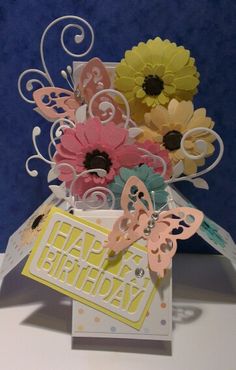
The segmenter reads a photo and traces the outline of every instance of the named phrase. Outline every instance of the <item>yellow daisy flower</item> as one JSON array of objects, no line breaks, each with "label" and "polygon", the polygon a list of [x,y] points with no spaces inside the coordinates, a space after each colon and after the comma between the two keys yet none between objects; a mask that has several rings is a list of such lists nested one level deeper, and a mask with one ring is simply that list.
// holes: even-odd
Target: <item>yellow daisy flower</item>
[{"label": "yellow daisy flower", "polygon": [[195,60],[190,56],[190,52],[182,46],[178,46],[168,40],[162,40],[158,37],[153,40],[150,40],[145,43],[141,42],[130,50],[126,51],[125,56],[117,66],[114,84],[116,89],[126,96],[130,106],[132,118],[139,123],[143,121],[144,113],[158,105],[166,106],[173,97],[179,100],[191,100],[193,96],[197,91],[196,87],[199,83],[199,74],[195,66]]},{"label": "yellow daisy flower", "polygon": [[[184,174],[189,175],[197,172],[197,167],[205,164],[205,159],[203,158],[196,160],[190,159],[185,156],[180,147],[182,136],[191,129],[199,127],[213,129],[214,123],[211,118],[206,116],[206,111],[203,107],[194,111],[194,107],[191,101],[185,101],[179,102],[175,99],[172,99],[167,108],[159,105],[152,109],[150,113],[145,114],[145,120],[146,126],[139,126],[143,129],[143,133],[139,135],[138,140],[142,142],[148,139],[158,142],[161,146],[169,151],[169,155],[173,166],[182,160],[184,165]],[[212,143],[216,138],[208,132],[200,131],[199,132],[195,132],[185,140],[184,147],[189,154],[196,155],[200,155],[200,150],[196,143],[199,140],[204,140],[207,145],[206,158],[214,153],[214,147]]]},{"label": "yellow daisy flower", "polygon": [[37,237],[41,230],[44,225],[46,219],[53,205],[51,204],[43,204],[32,216],[29,220],[24,230],[22,230],[21,235],[21,244],[22,246],[31,244]]}]

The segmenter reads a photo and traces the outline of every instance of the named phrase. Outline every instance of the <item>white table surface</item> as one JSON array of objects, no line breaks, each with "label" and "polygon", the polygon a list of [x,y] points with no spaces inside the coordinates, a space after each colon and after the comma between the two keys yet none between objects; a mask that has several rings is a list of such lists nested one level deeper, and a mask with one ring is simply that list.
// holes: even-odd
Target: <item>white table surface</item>
[{"label": "white table surface", "polygon": [[71,324],[71,306],[69,300],[58,293],[31,280],[20,275],[20,266],[7,276],[2,285],[0,295],[0,370],[7,370],[111,370],[170,370],[236,370],[236,269],[228,260],[220,256],[188,255],[177,255],[174,260],[173,285],[173,341],[171,346],[168,342],[156,342],[151,347],[149,342],[145,345],[126,343],[120,347],[112,350],[113,342],[91,342],[88,338],[87,343],[73,343],[70,336]]}]

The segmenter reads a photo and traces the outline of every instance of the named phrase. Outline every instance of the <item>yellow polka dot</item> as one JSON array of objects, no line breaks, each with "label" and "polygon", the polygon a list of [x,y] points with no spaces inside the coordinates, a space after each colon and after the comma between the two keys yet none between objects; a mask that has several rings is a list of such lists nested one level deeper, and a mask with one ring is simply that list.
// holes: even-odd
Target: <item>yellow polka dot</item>
[{"label": "yellow polka dot", "polygon": [[98,317],[95,317],[94,320],[97,324],[98,323],[102,320]]},{"label": "yellow polka dot", "polygon": [[84,326],[83,325],[79,325],[78,328],[79,331],[84,331]]},{"label": "yellow polka dot", "polygon": [[96,223],[100,225],[102,222],[102,220],[98,218],[97,220],[96,218]]}]

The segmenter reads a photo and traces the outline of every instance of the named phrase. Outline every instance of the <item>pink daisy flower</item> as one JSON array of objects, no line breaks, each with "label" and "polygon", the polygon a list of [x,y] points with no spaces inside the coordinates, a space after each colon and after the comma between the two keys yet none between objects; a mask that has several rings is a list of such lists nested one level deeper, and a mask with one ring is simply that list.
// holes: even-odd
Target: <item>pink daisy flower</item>
[{"label": "pink daisy flower", "polygon": [[[140,163],[142,154],[138,149],[136,145],[127,143],[128,139],[128,129],[118,127],[111,122],[104,126],[98,118],[90,118],[83,124],[77,124],[75,128],[69,128],[65,129],[63,134],[60,138],[60,142],[56,147],[56,151],[54,159],[57,164],[68,164],[72,166],[77,174],[87,170],[98,169],[96,168],[107,170],[106,177],[99,177],[95,172],[91,172],[81,177],[75,184],[73,189],[73,193],[81,195],[88,189],[95,186],[105,186],[112,181],[119,171],[120,167],[132,167]],[[73,179],[73,172],[67,167],[61,166],[60,171],[59,179],[66,182],[66,186],[69,187]]]},{"label": "pink daisy flower", "polygon": [[[162,149],[159,144],[160,143],[152,142],[151,140],[147,140],[142,143],[138,142],[136,144],[138,148],[141,148],[146,150],[157,156],[161,157],[165,162],[167,166],[166,173],[164,177],[165,179],[169,179],[172,173],[172,167],[171,162],[168,151],[166,149]],[[140,154],[145,156],[142,157],[142,163],[147,165],[152,168],[154,163],[152,158],[144,155],[144,152]],[[154,172],[161,174],[163,170],[163,167],[160,161],[158,161],[154,169]]]}]

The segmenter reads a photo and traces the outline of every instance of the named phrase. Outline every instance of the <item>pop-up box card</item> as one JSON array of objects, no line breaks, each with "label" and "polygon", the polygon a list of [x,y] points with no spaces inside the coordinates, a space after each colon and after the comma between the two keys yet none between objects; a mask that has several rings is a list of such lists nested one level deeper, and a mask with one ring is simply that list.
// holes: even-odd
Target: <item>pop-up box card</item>
[{"label": "pop-up box card", "polygon": [[[194,109],[192,101],[200,82],[195,60],[184,47],[158,37],[139,44],[126,52],[120,63],[105,63],[96,57],[82,63],[79,59],[91,51],[94,41],[93,28],[84,20],[76,16],[66,16],[57,19],[46,28],[41,39],[40,50],[43,70],[31,69],[20,74],[18,85],[20,95],[27,102],[33,104],[35,111],[51,124],[47,158],[41,153],[37,141],[42,129],[37,126],[33,129],[32,136],[35,153],[26,160],[26,171],[35,178],[39,173],[30,163],[38,158],[50,166],[47,178],[52,194],[10,238],[0,272],[1,279],[29,254],[22,274],[71,298],[73,303],[72,337],[100,337],[156,340],[171,340],[172,324],[172,264],[179,240],[188,239],[196,232],[214,248],[232,261],[236,261],[236,248],[231,236],[221,227],[208,218],[174,187],[176,182],[187,181],[197,188],[208,190],[208,184],[202,176],[216,167],[222,157],[224,148],[222,139],[213,129],[215,124],[203,108]],[[44,44],[51,27],[62,27],[60,40],[63,50],[72,57],[72,66],[68,65],[61,71],[62,84],[54,86],[45,61]],[[71,51],[65,42],[65,33],[73,31],[74,41],[80,52]],[[215,159],[208,164],[210,155]]]}]

